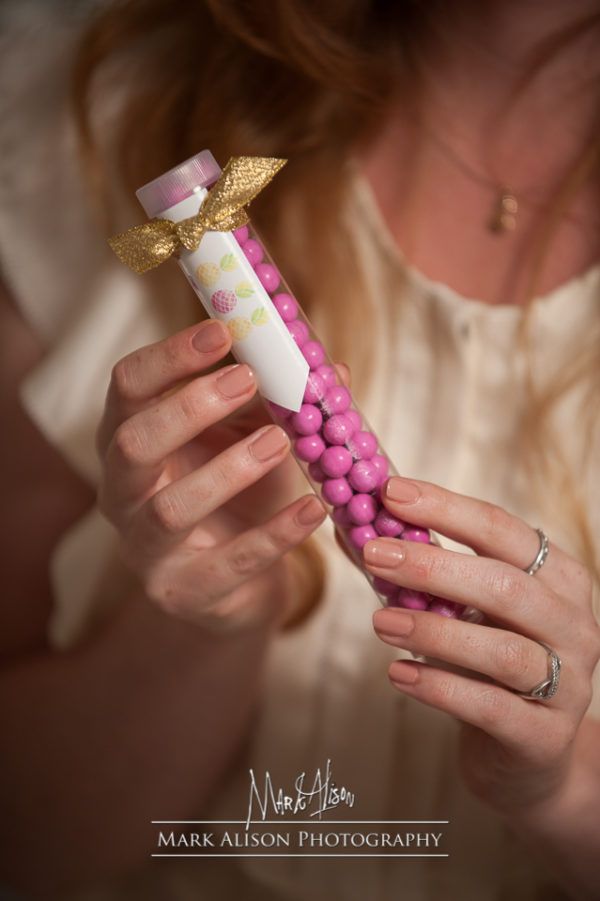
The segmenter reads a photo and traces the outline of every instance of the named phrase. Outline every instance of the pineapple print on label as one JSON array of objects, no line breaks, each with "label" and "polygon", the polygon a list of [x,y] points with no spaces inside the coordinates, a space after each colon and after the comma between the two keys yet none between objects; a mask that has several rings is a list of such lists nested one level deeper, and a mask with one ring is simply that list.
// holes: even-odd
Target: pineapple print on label
[{"label": "pineapple print on label", "polygon": [[210,262],[206,262],[199,265],[196,270],[196,275],[200,283],[204,286],[208,287],[214,284],[219,277],[220,273],[218,266],[214,263]]},{"label": "pineapple print on label", "polygon": [[236,269],[238,264],[236,257],[233,253],[227,253],[221,258],[220,263],[220,267],[222,271],[228,272],[232,271]]},{"label": "pineapple print on label", "polygon": [[251,321],[244,317],[235,317],[227,322],[227,327],[229,330],[233,340],[242,340],[247,337],[252,327]]},{"label": "pineapple print on label", "polygon": [[254,326],[260,326],[266,324],[268,320],[268,315],[267,310],[263,307],[258,307],[253,311],[251,315],[251,320]]},{"label": "pineapple print on label", "polygon": [[235,290],[236,295],[240,298],[244,299],[250,297],[254,292],[252,285],[247,281],[242,281],[236,285]]},{"label": "pineapple print on label", "polygon": [[214,292],[211,297],[211,304],[216,311],[223,314],[231,312],[235,307],[237,303],[237,299],[235,295],[232,291],[220,289]]}]

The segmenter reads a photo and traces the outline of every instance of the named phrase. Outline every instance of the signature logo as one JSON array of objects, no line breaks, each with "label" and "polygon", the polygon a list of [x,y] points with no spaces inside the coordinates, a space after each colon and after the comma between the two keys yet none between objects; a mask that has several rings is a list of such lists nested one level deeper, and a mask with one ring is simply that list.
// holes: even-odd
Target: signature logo
[{"label": "signature logo", "polygon": [[282,817],[288,814],[294,815],[301,813],[320,819],[324,812],[335,809],[343,804],[350,808],[354,806],[355,794],[343,786],[338,786],[333,779],[331,761],[329,758],[323,771],[320,766],[310,779],[305,771],[298,775],[294,781],[293,788],[289,794],[283,787],[275,788],[269,771],[265,771],[263,783],[260,787],[254,769],[249,770],[250,781],[248,809],[245,829],[249,829],[251,822],[258,820],[264,821],[271,815]]}]

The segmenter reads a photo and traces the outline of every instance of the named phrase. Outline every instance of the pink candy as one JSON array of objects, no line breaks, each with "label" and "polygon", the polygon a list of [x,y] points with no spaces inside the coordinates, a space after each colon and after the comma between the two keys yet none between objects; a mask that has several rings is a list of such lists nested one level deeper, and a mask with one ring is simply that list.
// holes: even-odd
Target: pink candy
[{"label": "pink candy", "polygon": [[253,239],[249,238],[243,244],[242,249],[245,255],[253,267],[256,267],[262,260],[264,256],[264,252],[260,243]]},{"label": "pink candy", "polygon": [[358,493],[353,495],[347,503],[347,509],[350,520],[357,525],[365,525],[373,521],[377,513],[377,503],[374,497],[369,494]]},{"label": "pink candy", "polygon": [[297,318],[298,310],[298,305],[295,299],[290,294],[284,293],[279,293],[272,298],[273,303],[284,322],[289,322],[293,321]]},{"label": "pink candy", "polygon": [[[296,299],[283,288],[280,274],[276,267],[266,260],[262,244],[250,236],[247,225],[235,230],[234,235],[254,269],[257,277],[272,299],[273,305],[309,365],[309,372],[300,411],[290,411],[269,401],[268,406],[274,416],[282,421],[292,440],[295,456],[308,465],[308,474],[314,485],[318,485],[323,500],[333,508],[332,519],[352,548],[361,551],[366,543],[380,536],[430,544],[431,539],[429,531],[402,521],[388,512],[381,500],[381,488],[389,474],[389,461],[378,449],[377,438],[363,421],[359,411],[353,409],[351,393],[341,382],[335,369],[327,360],[323,345],[312,337],[307,323],[298,317],[301,313]],[[449,617],[459,617],[465,607],[452,601],[398,586],[387,580],[378,577],[371,579],[374,590],[391,606],[421,611],[428,610]],[[235,296],[229,291],[219,291],[214,294],[214,306],[222,312],[228,311]]]},{"label": "pink candy", "polygon": [[317,434],[298,438],[295,443],[294,448],[297,457],[302,460],[309,463],[317,462],[325,449],[325,444],[322,438]]},{"label": "pink candy", "polygon": [[323,427],[323,435],[328,444],[333,445],[342,445],[346,443],[352,434],[353,430],[351,421],[343,414],[337,414],[330,417],[325,423]]},{"label": "pink candy", "polygon": [[351,485],[356,491],[363,492],[375,491],[379,483],[379,474],[377,468],[368,460],[359,460],[353,465],[348,478]]},{"label": "pink candy", "polygon": [[299,412],[294,414],[291,421],[297,433],[301,435],[311,435],[319,431],[323,420],[322,414],[317,406],[310,404],[303,404]]},{"label": "pink candy", "polygon": [[288,329],[297,345],[301,348],[308,341],[309,335],[309,330],[305,323],[298,320],[296,320],[287,324]]},{"label": "pink candy", "polygon": [[405,523],[395,517],[384,508],[382,508],[377,515],[374,524],[379,535],[386,537],[399,537],[403,532],[405,527]]},{"label": "pink candy", "polygon": [[[256,275],[267,292],[272,293],[278,288],[281,282],[281,277],[279,272],[273,265],[266,263],[258,263],[255,268]],[[247,244],[242,248],[246,251]]]},{"label": "pink candy", "polygon": [[311,369],[314,370],[322,364],[325,358],[325,352],[322,345],[318,341],[309,340],[301,345],[301,350]]},{"label": "pink candy", "polygon": [[354,500],[352,489],[347,480],[343,477],[338,478],[327,479],[323,482],[322,491],[322,495],[325,500],[333,506],[341,506],[347,504],[351,499]]}]

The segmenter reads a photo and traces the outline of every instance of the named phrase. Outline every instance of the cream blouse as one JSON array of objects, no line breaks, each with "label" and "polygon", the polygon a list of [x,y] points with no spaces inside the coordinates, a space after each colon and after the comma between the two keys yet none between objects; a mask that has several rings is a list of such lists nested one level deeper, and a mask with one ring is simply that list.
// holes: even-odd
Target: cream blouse
[{"label": "cream blouse", "polygon": [[[249,767],[270,772],[275,784],[290,786],[296,776],[332,760],[336,781],[354,791],[357,801],[348,820],[446,820],[448,858],[318,860],[310,858],[155,861],[128,882],[96,887],[76,897],[90,899],[195,899],[240,893],[244,898],[363,901],[460,899],[464,901],[517,901],[536,897],[544,879],[499,819],[466,791],[457,771],[457,722],[390,689],[386,673],[390,661],[399,655],[374,637],[370,616],[377,603],[364,577],[339,553],[328,521],[317,534],[329,570],[323,602],[300,627],[277,637],[270,650],[262,702],[252,742],[223,793],[205,819],[242,819],[247,808]],[[127,352],[190,324],[187,285],[162,308],[146,296],[144,282],[109,260],[87,210],[73,154],[72,137],[50,69],[60,75],[60,49],[70,34],[36,3],[37,16],[48,15],[46,44],[38,46],[38,67],[23,73],[18,62],[30,37],[26,17],[12,16],[12,40],[5,40],[3,66],[20,74],[13,94],[1,102],[0,253],[4,276],[25,318],[45,343],[46,354],[19,387],[23,404],[40,429],[82,476],[94,484],[100,474],[93,441],[112,365]],[[549,485],[543,509],[535,500],[514,449],[521,419],[525,360],[515,340],[521,309],[507,305],[493,306],[463,296],[407,266],[386,227],[367,182],[356,170],[349,179],[347,206],[340,214],[351,218],[361,262],[375,298],[398,296],[402,313],[391,323],[381,314],[376,324],[372,387],[362,408],[399,471],[501,504],[533,525],[541,525],[565,550],[575,550],[568,521]],[[73,646],[94,624],[107,600],[122,597],[127,577],[117,561],[115,532],[94,508],[65,534],[52,555],[52,579],[55,603],[48,633],[57,651]],[[599,312],[600,265],[533,302],[531,339],[538,373],[545,379],[562,366]],[[600,478],[591,454],[584,468],[574,393],[562,402],[556,414],[595,529],[600,529]],[[592,711],[600,717],[600,688],[598,684]],[[157,820],[170,814],[156,810]]]}]

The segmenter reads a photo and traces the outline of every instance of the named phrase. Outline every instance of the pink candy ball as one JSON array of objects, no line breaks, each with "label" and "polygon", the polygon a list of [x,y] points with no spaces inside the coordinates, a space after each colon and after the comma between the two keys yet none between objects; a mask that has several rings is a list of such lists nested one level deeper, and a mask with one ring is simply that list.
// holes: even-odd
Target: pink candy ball
[{"label": "pink candy ball", "polygon": [[434,596],[431,600],[428,610],[450,618],[458,618],[464,609],[464,606],[450,600]]},{"label": "pink candy ball", "polygon": [[354,432],[356,432],[360,429],[362,422],[361,416],[356,409],[348,409],[345,414],[352,423]]},{"label": "pink candy ball", "polygon": [[290,322],[296,319],[298,314],[298,305],[295,299],[288,293],[278,293],[272,299],[274,305],[282,319],[286,322]]},{"label": "pink candy ball", "polygon": [[326,475],[318,462],[314,462],[309,464],[308,469],[308,473],[310,477],[314,482],[321,483],[326,479]]},{"label": "pink candy ball", "polygon": [[335,370],[331,365],[323,364],[317,367],[315,371],[321,378],[326,387],[331,387],[337,384],[337,375]]},{"label": "pink candy ball", "polygon": [[377,468],[368,460],[359,460],[353,465],[348,478],[351,485],[356,491],[367,493],[374,490],[379,483],[379,474]]},{"label": "pink candy ball", "polygon": [[369,460],[376,454],[377,448],[377,440],[371,432],[364,431],[356,431],[353,435],[350,444],[350,449],[356,459]]},{"label": "pink candy ball", "polygon": [[334,522],[339,528],[344,530],[350,528],[353,524],[348,515],[347,508],[346,506],[340,506],[335,509],[332,514],[332,518]]},{"label": "pink candy ball", "polygon": [[321,376],[314,372],[309,372],[303,400],[308,403],[315,403],[319,401],[323,398],[325,391],[325,384]]},{"label": "pink candy ball", "polygon": [[260,242],[250,238],[244,242],[242,249],[245,255],[252,266],[255,267],[260,264],[264,256],[264,252]]},{"label": "pink candy ball", "polygon": [[325,352],[323,347],[319,342],[312,340],[302,344],[301,349],[302,353],[309,364],[311,370],[314,370],[323,363],[325,356]]},{"label": "pink candy ball", "polygon": [[249,236],[249,231],[247,226],[243,226],[233,231],[233,235],[237,242],[242,245],[248,240]]},{"label": "pink candy ball", "polygon": [[403,540],[426,543],[430,543],[430,537],[428,531],[412,527],[409,527],[403,533]]},{"label": "pink candy ball", "polygon": [[357,526],[349,531],[348,536],[352,544],[357,548],[362,549],[365,544],[369,541],[377,538],[378,536],[371,524],[367,525]]},{"label": "pink candy ball", "polygon": [[382,485],[386,481],[389,470],[389,464],[387,458],[381,454],[376,454],[371,458],[371,462],[378,470],[380,479],[379,484]]},{"label": "pink candy ball", "polygon": [[352,466],[352,457],[349,451],[343,446],[331,446],[326,449],[320,459],[319,463],[325,473],[332,478],[337,478],[346,475],[350,470]]},{"label": "pink candy ball", "polygon": [[[281,282],[281,277],[279,272],[276,267],[268,263],[258,263],[255,268],[256,274],[266,291],[271,294],[277,290]],[[244,251],[246,246],[245,244]]]},{"label": "pink candy ball", "polygon": [[395,584],[379,577],[374,577],[372,580],[372,584],[375,591],[379,594],[387,598],[389,598],[397,594],[398,590],[398,586]]},{"label": "pink candy ball", "polygon": [[385,509],[381,509],[377,515],[374,525],[379,535],[386,537],[399,537],[403,532],[405,527],[405,523],[395,517]]},{"label": "pink candy ball", "polygon": [[322,497],[330,504],[336,507],[346,505],[352,497],[352,490],[346,479],[342,477],[341,478],[329,479],[325,480],[322,487]]},{"label": "pink candy ball", "polygon": [[405,588],[400,588],[395,596],[391,598],[389,602],[390,606],[396,606],[416,610],[425,610],[429,607],[430,597],[427,593]]},{"label": "pink candy ball", "polygon": [[303,345],[308,341],[309,335],[309,330],[306,324],[300,320],[296,320],[287,324],[288,331],[289,331],[297,345],[302,348]]},{"label": "pink candy ball", "polygon": [[295,441],[294,448],[296,455],[299,459],[309,463],[317,462],[325,449],[325,444],[322,438],[317,434],[306,436],[302,436]]},{"label": "pink candy ball", "polygon": [[303,435],[311,435],[319,431],[322,424],[323,418],[322,414],[318,407],[311,404],[303,404],[298,412],[293,415],[291,421],[297,433]]},{"label": "pink candy ball", "polygon": [[351,404],[351,397],[350,393],[346,387],[341,385],[336,385],[327,389],[325,395],[323,402],[328,415],[343,413],[347,411]]},{"label": "pink candy ball", "polygon": [[348,502],[347,508],[349,517],[356,525],[365,525],[372,522],[376,516],[378,507],[376,502],[372,495],[359,493],[354,495]]},{"label": "pink candy ball", "polygon": [[343,445],[352,436],[352,428],[351,421],[343,414],[336,414],[328,419],[323,427],[323,435],[328,444],[335,445]]}]

